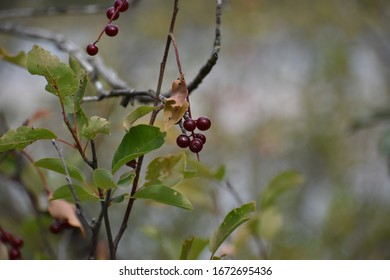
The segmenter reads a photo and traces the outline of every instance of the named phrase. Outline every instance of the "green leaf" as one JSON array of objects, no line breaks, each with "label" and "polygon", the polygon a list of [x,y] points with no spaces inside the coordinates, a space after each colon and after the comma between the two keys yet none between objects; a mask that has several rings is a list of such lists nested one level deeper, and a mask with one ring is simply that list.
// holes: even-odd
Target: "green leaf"
[{"label": "green leaf", "polygon": [[302,175],[295,171],[285,171],[275,176],[261,196],[261,208],[264,209],[274,204],[276,199],[281,195],[287,191],[296,187],[304,183],[304,179]]},{"label": "green leaf", "polygon": [[126,172],[120,176],[119,181],[118,179],[117,185],[118,187],[125,188],[129,187],[131,183],[132,183],[135,176],[135,172],[133,169],[132,171]]},{"label": "green leaf", "polygon": [[21,126],[21,127],[7,131],[4,135],[0,137],[0,152],[16,149],[17,150],[23,150],[27,146],[38,140],[51,139],[55,139],[58,137],[54,133],[47,129],[41,128],[34,128],[25,126]]},{"label": "green leaf", "polygon": [[84,126],[82,130],[82,134],[85,138],[90,139],[95,139],[98,133],[106,134],[110,134],[110,124],[106,119],[96,116],[92,116],[89,120],[88,124]]},{"label": "green leaf", "polygon": [[93,180],[95,185],[100,188],[105,189],[110,189],[116,187],[116,182],[115,184],[114,178],[111,172],[105,169],[99,168],[93,171]]},{"label": "green leaf", "polygon": [[66,113],[75,112],[74,97],[79,88],[79,81],[77,76],[69,66],[64,63],[56,56],[45,50],[41,47],[37,45],[34,45],[31,51],[27,55],[27,69],[31,74],[36,75],[44,76],[48,83],[46,87],[46,90],[58,96],[64,105]]},{"label": "green leaf", "polygon": [[187,165],[190,171],[191,170],[195,170],[198,176],[200,177],[207,178],[207,179],[220,181],[224,179],[225,173],[225,167],[226,166],[222,165],[215,170],[210,169],[210,167],[195,159],[193,159],[189,158],[187,161]]},{"label": "green leaf", "polygon": [[183,242],[181,254],[180,256],[180,260],[197,260],[199,257],[201,253],[207,245],[209,241],[206,239],[202,239],[197,237],[194,237],[187,239]]},{"label": "green leaf", "polygon": [[149,199],[161,203],[174,206],[188,210],[192,210],[193,208],[189,200],[184,196],[176,190],[172,189],[172,188],[161,185],[154,185],[152,186],[144,187],[140,189],[134,194],[134,198],[141,199]]},{"label": "green leaf", "polygon": [[250,202],[245,204],[238,208],[236,208],[229,212],[225,217],[223,221],[214,232],[211,236],[209,242],[209,249],[213,256],[220,246],[233,231],[246,221],[250,219],[251,213],[255,211],[256,207],[255,202]]},{"label": "green leaf", "polygon": [[148,125],[141,124],[133,127],[126,133],[114,155],[112,163],[112,173],[114,174],[117,170],[128,162],[140,156],[159,148],[163,145],[166,133],[162,133],[157,127]]},{"label": "green leaf", "polygon": [[[63,165],[61,159],[55,158],[44,158],[39,160],[34,163],[35,165],[36,166],[50,170],[61,174],[66,175],[66,173]],[[74,166],[67,163],[66,162],[66,166],[69,173],[69,176],[74,179],[81,181],[85,181],[86,180],[84,175],[81,170]]]},{"label": "green leaf", "polygon": [[15,55],[10,55],[7,51],[2,48],[0,48],[0,58],[1,58],[6,61],[14,64],[19,66],[26,67],[26,56],[25,52],[22,52],[22,51]]},{"label": "green leaf", "polygon": [[[76,185],[72,184],[74,189],[77,196],[80,201],[86,201],[93,200],[98,201],[99,199],[100,198],[90,191],[78,185]],[[69,187],[69,185],[65,185],[58,188],[53,192],[51,200],[62,199],[73,202],[73,197]]]},{"label": "green leaf", "polygon": [[129,194],[125,193],[123,194],[122,194],[112,198],[111,201],[113,203],[120,203],[124,201],[128,196],[129,198]]},{"label": "green leaf", "polygon": [[88,126],[88,122],[89,120],[87,116],[83,110],[81,106],[82,100],[86,89],[88,78],[87,72],[84,70],[76,59],[70,56],[69,61],[70,67],[76,75],[76,78],[79,82],[78,88],[73,98],[74,110],[67,114],[68,119],[71,125],[76,122],[77,126],[77,133],[82,136],[82,130],[84,126]]},{"label": "green leaf", "polygon": [[128,115],[123,123],[123,125],[127,131],[128,131],[135,121],[151,112],[156,108],[153,106],[152,106],[143,105],[138,107]]},{"label": "green leaf", "polygon": [[77,79],[79,82],[78,88],[76,93],[74,97],[74,110],[75,112],[81,110],[81,103],[84,96],[85,90],[87,85],[88,77],[87,72],[82,68],[80,64],[75,58],[71,57],[69,57],[69,65],[75,74]]},{"label": "green leaf", "polygon": [[225,165],[222,165],[215,171],[214,176],[216,180],[221,181],[224,179],[226,171],[226,169]]},{"label": "green leaf", "polygon": [[151,161],[147,168],[145,179],[147,181],[144,186],[155,185],[162,185],[170,187],[175,185],[183,179],[186,165],[186,157],[185,153],[181,153],[177,155],[167,155],[158,157]]}]

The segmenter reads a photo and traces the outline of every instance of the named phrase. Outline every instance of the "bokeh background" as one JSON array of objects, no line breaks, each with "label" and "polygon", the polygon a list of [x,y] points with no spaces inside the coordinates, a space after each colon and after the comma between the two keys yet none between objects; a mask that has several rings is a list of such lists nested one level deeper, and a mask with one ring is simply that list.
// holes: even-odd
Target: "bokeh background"
[{"label": "bokeh background", "polygon": [[[188,194],[196,209],[191,212],[137,202],[131,221],[130,228],[121,244],[118,257],[132,259],[165,259],[178,258],[182,241],[192,235],[207,238],[229,210],[240,205],[227,185],[231,186],[243,201],[259,200],[264,189],[278,173],[288,170],[298,172],[305,182],[279,198],[277,206],[264,221],[260,244],[241,229],[226,242],[220,252],[232,258],[311,259],[386,259],[390,257],[390,184],[388,158],[390,151],[389,67],[390,63],[390,2],[385,0],[336,0],[322,1],[300,0],[224,0],[222,23],[222,47],[217,65],[190,98],[194,116],[207,115],[212,121],[212,129],[207,132],[207,143],[201,154],[201,163],[208,170],[217,170],[222,164],[227,172],[223,180],[201,180],[194,182]],[[136,7],[121,15],[118,21],[119,33],[115,38],[102,37],[99,54],[118,75],[136,89],[155,89],[170,19],[173,1],[141,0]],[[12,128],[19,126],[38,110],[49,110],[52,115],[37,122],[36,126],[48,127],[60,135],[65,133],[57,103],[53,96],[44,92],[45,79],[30,74],[23,69],[0,60],[0,110],[3,120]],[[175,29],[183,70],[188,81],[192,80],[211,53],[215,26],[215,1],[207,0],[190,1],[182,0]],[[30,201],[16,182],[2,173],[0,183],[0,224],[25,238],[24,257],[29,258],[43,258],[45,254],[39,254],[39,241],[31,242],[35,237],[28,225],[33,223]],[[0,23],[7,21],[48,29],[63,35],[83,48],[95,39],[106,23],[105,11],[92,15],[66,15],[0,19]],[[111,119],[112,136],[98,138],[99,165],[108,168],[115,148],[123,135],[122,120],[133,108],[119,106],[119,99],[108,99],[103,102],[85,104],[87,112]],[[65,60],[68,56],[47,41],[21,38],[0,33],[0,46],[12,53],[30,50],[33,44],[39,44]],[[42,1],[17,1],[1,1],[0,10],[33,7],[95,4],[112,5],[111,1]],[[22,173],[22,181],[37,195],[41,190],[34,171],[26,165]],[[38,143],[27,150],[36,159],[57,155],[49,144]],[[168,63],[163,87],[166,91],[178,74],[172,52]],[[180,152],[174,142],[178,129],[169,132],[167,144],[153,155]],[[60,251],[72,242],[71,237],[48,237],[55,252]],[[113,221],[119,222],[124,208],[117,206],[111,213]],[[77,155],[65,149],[68,160],[78,161]],[[60,178],[48,174],[53,186],[58,186]],[[206,248],[200,257],[206,259],[209,255]],[[90,86],[87,94],[94,95],[94,88]],[[94,205],[89,205],[90,215],[94,213]]]}]

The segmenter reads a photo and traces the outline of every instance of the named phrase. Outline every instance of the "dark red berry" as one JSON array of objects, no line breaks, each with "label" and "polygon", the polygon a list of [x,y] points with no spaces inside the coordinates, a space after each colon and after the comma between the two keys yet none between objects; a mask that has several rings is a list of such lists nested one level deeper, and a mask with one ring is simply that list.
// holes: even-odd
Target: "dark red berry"
[{"label": "dark red berry", "polygon": [[14,248],[12,248],[9,252],[9,259],[12,260],[16,260],[21,258],[21,254],[19,250]]},{"label": "dark red berry", "polygon": [[197,126],[196,121],[192,120],[194,119],[189,118],[185,120],[183,124],[184,128],[188,131],[193,131],[195,130]]},{"label": "dark red berry", "polygon": [[120,12],[117,12],[115,13],[116,8],[115,7],[111,7],[107,9],[106,14],[107,18],[110,20],[116,20],[118,19],[120,14],[118,13]]},{"label": "dark red berry", "polygon": [[198,138],[194,138],[190,143],[189,148],[193,153],[198,153],[202,150],[203,146],[203,142],[199,139]]},{"label": "dark red berry", "polygon": [[126,0],[116,0],[114,4],[114,7],[117,8],[120,6],[119,10],[120,12],[124,12],[128,9],[129,5],[128,1]]},{"label": "dark red berry", "polygon": [[179,147],[184,148],[188,147],[190,143],[190,139],[187,135],[183,134],[182,134],[177,137],[176,142]]},{"label": "dark red berry", "polygon": [[108,36],[112,37],[117,35],[118,33],[118,26],[114,24],[107,24],[105,28],[105,32]]},{"label": "dark red berry", "polygon": [[55,221],[50,225],[49,229],[52,234],[59,234],[62,230],[63,228],[60,222],[56,221]]},{"label": "dark red berry", "polygon": [[98,48],[95,44],[91,43],[87,46],[86,50],[89,55],[93,56],[97,54],[98,52]]},{"label": "dark red berry", "polygon": [[196,137],[194,138],[200,139],[204,145],[206,142],[206,136],[204,134],[200,133],[196,133],[194,136]]},{"label": "dark red berry", "polygon": [[211,125],[211,122],[209,118],[205,117],[199,117],[196,123],[197,128],[200,130],[204,131],[209,129]]},{"label": "dark red berry", "polygon": [[13,238],[11,234],[7,232],[3,232],[1,236],[1,241],[4,243],[9,243],[12,239]]},{"label": "dark red berry", "polygon": [[22,247],[24,243],[23,239],[16,237],[15,237],[11,239],[10,243],[12,247],[16,249]]},{"label": "dark red berry", "polygon": [[63,221],[62,221],[60,225],[62,229],[67,229],[72,227],[67,220]]}]

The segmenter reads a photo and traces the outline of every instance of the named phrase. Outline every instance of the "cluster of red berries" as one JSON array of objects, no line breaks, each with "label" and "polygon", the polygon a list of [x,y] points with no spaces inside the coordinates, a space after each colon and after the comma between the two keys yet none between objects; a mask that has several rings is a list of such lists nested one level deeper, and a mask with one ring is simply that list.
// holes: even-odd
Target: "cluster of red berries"
[{"label": "cluster of red berries", "polygon": [[0,242],[5,244],[8,248],[8,256],[10,260],[17,260],[22,258],[22,256],[20,250],[24,243],[23,239],[20,238],[12,235],[11,233],[7,232],[0,228]]},{"label": "cluster of red berries", "polygon": [[50,232],[53,234],[58,234],[62,232],[63,230],[68,229],[72,227],[68,222],[67,220],[61,220],[55,219],[49,227]]},{"label": "cluster of red berries", "polygon": [[96,45],[97,43],[100,39],[104,32],[107,36],[113,37],[117,35],[119,30],[118,31],[118,26],[112,23],[114,21],[118,19],[120,15],[120,12],[125,12],[129,8],[129,4],[127,0],[116,0],[113,6],[107,9],[106,15],[109,20],[103,31],[100,34],[98,38],[94,43],[90,43],[86,48],[87,53],[92,56],[96,55],[97,54],[99,49]]},{"label": "cluster of red berries", "polygon": [[[185,117],[182,127],[186,130],[180,135],[176,138],[176,142],[179,147],[184,148],[189,147],[190,151],[194,153],[199,153],[203,148],[203,146],[206,142],[206,136],[201,133],[195,133],[196,128],[202,131],[205,131],[209,129],[211,125],[211,122],[209,118],[203,116],[195,120],[189,117]],[[186,132],[190,132],[189,137]]]}]

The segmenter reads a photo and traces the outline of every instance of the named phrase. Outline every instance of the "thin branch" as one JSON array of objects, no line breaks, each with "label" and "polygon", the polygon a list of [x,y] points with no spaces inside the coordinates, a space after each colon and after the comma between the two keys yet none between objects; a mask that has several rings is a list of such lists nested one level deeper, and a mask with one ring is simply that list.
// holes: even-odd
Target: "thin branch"
[{"label": "thin branch", "polygon": [[66,165],[65,160],[62,154],[62,150],[57,146],[56,141],[52,138],[52,143],[58,154],[65,171],[65,176],[67,183],[68,181],[68,186],[75,204],[76,209],[76,213],[77,215],[84,225],[89,225],[88,221],[84,215],[80,202],[76,193],[68,170]]},{"label": "thin branch", "polygon": [[[139,156],[136,169],[136,174],[134,179],[129,201],[122,221],[120,229],[114,241],[115,251],[116,252],[119,243],[127,227],[128,222],[133,205],[135,200],[133,197],[138,188],[139,179],[143,161],[144,156]],[[154,105],[156,108],[159,103],[160,96],[163,79],[166,64],[169,52],[169,49],[171,41],[171,37],[168,35],[166,40],[166,44],[162,61],[160,64],[160,69],[157,87],[155,94],[155,101]],[[177,14],[179,9],[178,6],[178,0],[174,0],[174,6],[171,21],[168,34],[173,33],[174,28]],[[154,124],[156,117],[159,111],[160,110],[156,109],[152,113],[149,124],[152,125]]]},{"label": "thin branch", "polygon": [[71,5],[67,6],[54,6],[46,7],[28,8],[14,9],[4,10],[0,11],[0,19],[18,18],[33,17],[49,16],[68,15],[81,15],[96,14],[104,11],[107,9],[107,5],[100,5],[92,4],[94,5],[78,6]]},{"label": "thin branch", "polygon": [[139,102],[140,101],[141,101],[149,103],[155,100],[155,95],[153,90],[142,91],[138,91],[134,89],[129,89],[123,88],[121,89],[115,89],[108,91],[103,91],[98,94],[99,95],[93,96],[86,96],[83,98],[83,102],[92,102],[101,101],[104,99],[122,97],[136,98],[140,98]]},{"label": "thin branch", "polygon": [[183,76],[184,76],[183,74],[179,56],[177,44],[174,36],[170,31],[169,36],[171,39],[171,41],[174,47],[175,54],[178,70],[180,75]]},{"label": "thin branch", "polygon": [[221,29],[222,7],[222,0],[217,0],[216,11],[216,18],[215,37],[213,45],[213,50],[212,50],[210,58],[208,59],[206,63],[200,70],[196,77],[189,83],[187,88],[188,88],[189,93],[190,93],[196,89],[204,79],[210,72],[217,62],[218,58],[218,56],[221,46]]}]

